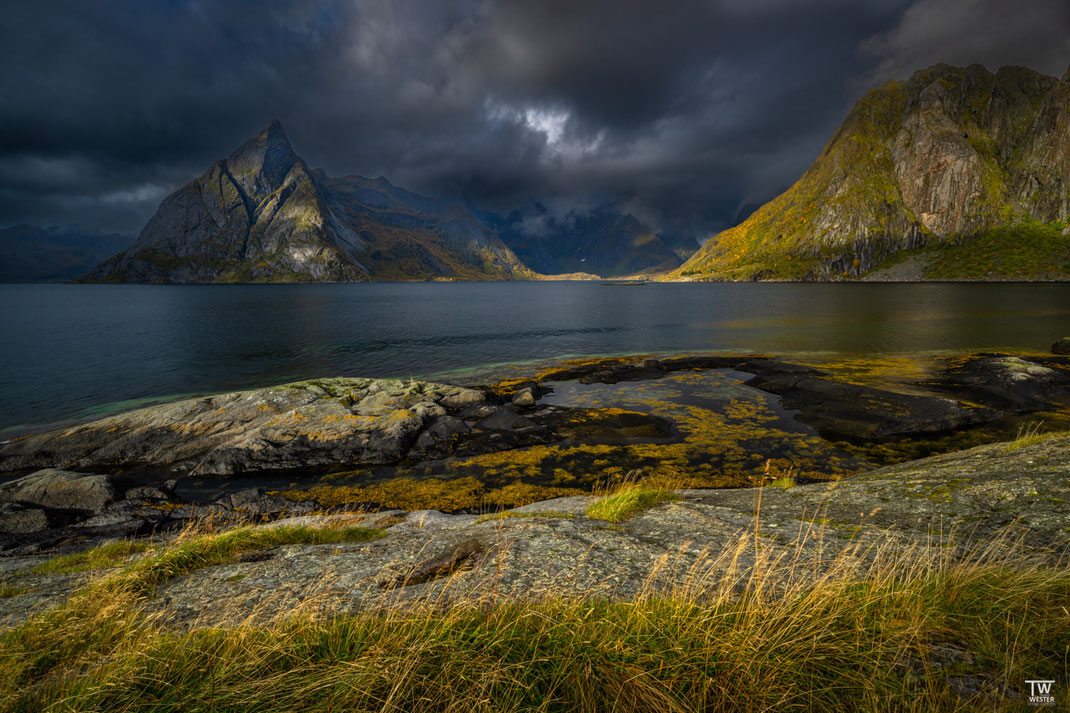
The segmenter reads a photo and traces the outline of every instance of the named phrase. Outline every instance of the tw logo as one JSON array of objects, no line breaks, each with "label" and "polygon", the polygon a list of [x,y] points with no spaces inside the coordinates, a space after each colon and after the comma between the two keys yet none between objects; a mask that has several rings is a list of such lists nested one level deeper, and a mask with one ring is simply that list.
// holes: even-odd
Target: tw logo
[{"label": "tw logo", "polygon": [[1053,705],[1055,702],[1054,696],[1050,693],[1055,680],[1028,680],[1026,681],[1030,686],[1030,695],[1028,701],[1029,704],[1034,706]]}]

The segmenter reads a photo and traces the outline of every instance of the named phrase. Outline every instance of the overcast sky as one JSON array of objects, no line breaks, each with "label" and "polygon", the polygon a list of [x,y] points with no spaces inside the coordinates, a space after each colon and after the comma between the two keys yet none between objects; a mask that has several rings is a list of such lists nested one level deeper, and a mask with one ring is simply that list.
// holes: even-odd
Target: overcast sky
[{"label": "overcast sky", "polygon": [[563,211],[612,200],[660,228],[707,235],[731,223],[743,205],[765,201],[792,183],[811,162],[854,102],[867,88],[937,62],[1023,65],[1058,76],[1070,66],[1070,3],[1066,0],[680,0],[327,0],[47,0],[7,4],[0,30],[0,223],[73,224],[134,234],[165,195],[206,170],[274,118],[281,120],[299,155],[332,174],[384,175],[397,185],[431,195],[463,199],[480,208],[502,210],[536,197]]}]

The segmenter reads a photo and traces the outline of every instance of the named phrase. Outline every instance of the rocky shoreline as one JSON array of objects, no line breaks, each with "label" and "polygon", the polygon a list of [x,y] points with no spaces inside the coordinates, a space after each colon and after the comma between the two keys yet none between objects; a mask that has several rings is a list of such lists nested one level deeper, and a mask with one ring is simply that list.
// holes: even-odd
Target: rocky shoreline
[{"label": "rocky shoreline", "polygon": [[[317,514],[285,517],[257,528],[358,526],[380,530],[383,536],[366,542],[322,545],[295,544],[249,553],[233,563],[201,569],[161,585],[151,599],[151,610],[165,614],[170,627],[209,626],[250,620],[269,621],[300,606],[317,606],[338,614],[410,602],[537,598],[541,596],[630,598],[642,592],[667,591],[698,579],[722,580],[731,571],[744,579],[757,562],[768,568],[791,565],[799,576],[818,576],[829,567],[844,567],[844,557],[862,566],[873,557],[936,549],[953,559],[977,556],[980,551],[997,547],[1031,560],[1064,563],[1070,547],[1070,434],[990,445],[885,468],[834,483],[744,489],[682,490],[623,521],[612,523],[593,517],[589,509],[599,496],[574,496],[530,504],[491,517],[433,511]],[[0,559],[0,578],[17,593],[0,600],[0,625],[8,626],[64,599],[84,581],[81,575],[43,572],[35,568],[49,558],[42,554],[24,554]],[[218,504],[222,511],[247,515],[272,502],[269,495]]]},{"label": "rocky shoreline", "polygon": [[[213,499],[183,497],[180,482],[193,476],[225,479],[316,472],[342,467],[435,463],[448,474],[451,462],[487,454],[518,455],[547,444],[671,443],[681,438],[677,424],[662,416],[617,408],[583,408],[540,403],[557,383],[604,384],[657,381],[679,373],[729,370],[754,375],[742,384],[775,395],[796,420],[827,439],[875,443],[969,431],[1009,416],[1061,407],[1070,391],[1070,356],[978,353],[943,359],[939,372],[898,391],[850,382],[821,369],[767,355],[713,355],[650,359],[599,359],[564,366],[478,388],[410,381],[359,379],[322,379],[183,401],[135,410],[86,424],[28,436],[0,444],[0,515],[0,553],[13,555],[84,548],[107,539],[167,531],[204,516],[234,522],[332,511],[314,498],[289,498],[258,488],[239,489]],[[499,496],[492,511],[554,496],[554,488],[518,489]],[[333,509],[368,509],[390,504],[368,500]]]}]

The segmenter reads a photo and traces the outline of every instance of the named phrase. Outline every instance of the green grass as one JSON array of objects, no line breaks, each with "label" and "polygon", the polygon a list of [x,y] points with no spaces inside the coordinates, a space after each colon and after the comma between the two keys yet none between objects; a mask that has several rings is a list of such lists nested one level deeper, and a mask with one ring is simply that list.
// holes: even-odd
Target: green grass
[{"label": "green grass", "polygon": [[1059,222],[1047,224],[1027,220],[1021,222],[996,228],[981,235],[963,240],[958,243],[941,247],[935,251],[926,271],[927,279],[969,280],[998,279],[1008,280],[1065,278],[1070,275],[1070,235],[1062,235],[1063,224]]},{"label": "green grass", "polygon": [[603,520],[615,523],[624,521],[660,503],[680,499],[676,495],[666,490],[639,486],[625,488],[619,492],[604,497],[591,504],[586,511],[588,518]]},{"label": "green grass", "polygon": [[78,662],[87,656],[108,655],[130,635],[132,622],[140,616],[142,602],[157,587],[171,579],[201,568],[233,562],[242,553],[290,544],[320,544],[369,541],[383,536],[383,531],[354,527],[319,529],[297,526],[270,528],[243,527],[219,533],[200,534],[194,531],[182,533],[175,541],[145,555],[116,571],[109,571],[76,592],[61,605],[0,636],[0,692],[0,704],[10,692],[9,686],[18,686],[39,676],[47,677],[59,667]]},{"label": "green grass", "polygon": [[17,596],[28,590],[17,587],[8,583],[4,583],[0,585],[0,599],[5,599]]},{"label": "green grass", "polygon": [[1057,437],[1064,436],[1068,433],[1064,431],[1045,432],[1041,431],[1042,423],[1034,423],[1020,427],[1016,438],[1012,441],[1006,442],[1002,449],[1002,453],[1009,453],[1024,447],[1045,441]]},{"label": "green grass", "polygon": [[[384,711],[442,712],[613,711],[646,713],[741,710],[798,712],[1016,710],[1020,704],[996,700],[968,703],[956,698],[945,679],[967,671],[961,664],[945,670],[926,664],[936,647],[951,644],[977,657],[968,673],[1022,690],[1028,677],[1065,681],[1070,664],[1070,570],[1035,565],[1014,555],[956,563],[936,548],[889,555],[865,567],[847,563],[814,577],[799,577],[803,561],[774,570],[755,568],[740,581],[740,570],[663,596],[647,593],[624,603],[588,599],[421,606],[330,618],[297,611],[286,621],[177,632],[166,629],[167,619],[149,617],[140,609],[150,583],[248,543],[262,545],[294,538],[245,531],[180,542],[179,553],[161,552],[128,567],[126,578],[107,573],[58,609],[0,635],[0,709],[13,713],[48,710],[109,712]],[[1058,688],[1058,706],[1070,702],[1065,686]],[[336,539],[302,533],[297,539]]]},{"label": "green grass", "polygon": [[[379,532],[362,528],[316,529],[301,527],[283,527],[265,531],[249,530],[237,530],[220,539],[203,566],[223,563],[230,558],[250,549],[259,549],[288,544],[323,544],[333,542],[348,542],[372,539]],[[101,545],[83,552],[55,557],[34,567],[32,572],[41,574],[60,573],[71,573],[120,565],[131,555],[146,552],[153,546],[151,542],[144,540],[122,540]]]},{"label": "green grass", "polygon": [[54,557],[38,565],[31,570],[33,573],[44,574],[72,573],[94,569],[112,567],[122,563],[125,559],[134,554],[144,552],[150,548],[150,543],[143,540],[119,540],[93,548],[87,551]]}]

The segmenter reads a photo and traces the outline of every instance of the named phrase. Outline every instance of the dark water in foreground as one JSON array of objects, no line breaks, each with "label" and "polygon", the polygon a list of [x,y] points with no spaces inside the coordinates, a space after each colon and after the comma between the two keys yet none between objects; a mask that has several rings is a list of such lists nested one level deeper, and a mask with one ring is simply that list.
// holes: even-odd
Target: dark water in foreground
[{"label": "dark water in foreground", "polygon": [[12,435],[61,421],[89,418],[147,402],[185,395],[254,387],[326,375],[460,378],[496,364],[543,361],[567,356],[700,351],[747,351],[863,355],[994,349],[1043,350],[1058,337],[1070,334],[1070,285],[836,284],[654,284],[637,287],[581,283],[413,283],[409,284],[217,286],[0,285],[0,435]]}]

